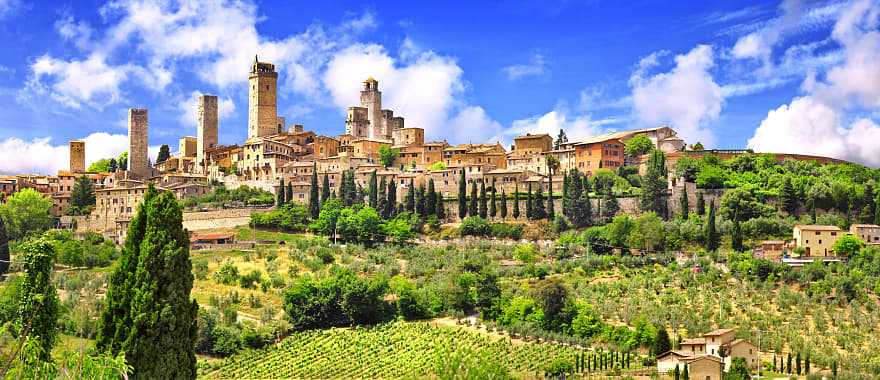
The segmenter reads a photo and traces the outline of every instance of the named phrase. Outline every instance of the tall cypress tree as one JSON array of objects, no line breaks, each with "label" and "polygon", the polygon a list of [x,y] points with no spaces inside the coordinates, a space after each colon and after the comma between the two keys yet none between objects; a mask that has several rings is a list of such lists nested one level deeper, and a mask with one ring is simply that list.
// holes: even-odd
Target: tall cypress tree
[{"label": "tall cypress tree", "polygon": [[312,219],[317,219],[320,212],[321,203],[319,197],[318,179],[316,163],[313,163],[313,170],[311,175],[309,205]]},{"label": "tall cypress tree", "polygon": [[411,178],[407,191],[406,200],[406,211],[411,213],[415,211],[415,193],[416,189],[414,187],[414,182]]},{"label": "tall cypress tree", "polygon": [[781,209],[785,211],[789,214],[793,214],[797,211],[798,205],[798,197],[796,192],[794,188],[790,177],[786,176],[783,180],[779,195],[779,202]]},{"label": "tall cypress tree", "polygon": [[135,294],[135,274],[137,270],[140,258],[141,247],[146,228],[147,209],[157,194],[155,188],[150,186],[145,193],[143,201],[130,221],[122,253],[113,272],[109,278],[107,291],[105,299],[105,307],[100,319],[96,342],[97,348],[117,355],[123,348],[123,344],[128,341],[130,330],[133,324],[132,319],[132,300]]},{"label": "tall cypress tree", "polygon": [[512,215],[514,219],[518,219],[520,216],[519,196],[518,187],[518,181],[515,186],[514,201],[512,213]]},{"label": "tall cypress tree", "polygon": [[378,199],[378,192],[377,188],[378,184],[377,178],[377,174],[376,170],[373,170],[370,177],[368,187],[368,192],[369,206],[374,209],[378,208],[377,207]]},{"label": "tall cypress tree", "polygon": [[547,213],[545,207],[543,192],[540,185],[535,194],[535,199],[533,203],[533,214],[534,219],[538,220],[547,219]]},{"label": "tall cypress tree", "polygon": [[57,339],[58,329],[56,325],[60,312],[60,303],[51,278],[55,257],[54,247],[42,237],[22,243],[20,249],[23,253],[24,277],[18,294],[18,305],[15,323],[21,333],[27,328],[28,338],[36,341],[38,350],[37,359],[46,362],[51,361],[51,351]]},{"label": "tall cypress tree", "polygon": [[702,216],[705,214],[705,202],[704,198],[703,193],[698,191],[696,194],[696,198],[695,205],[697,215]]},{"label": "tall cypress tree", "polygon": [[276,192],[276,206],[279,207],[283,206],[286,202],[286,188],[285,186],[283,177],[279,179],[279,184],[278,189]]},{"label": "tall cypress tree", "polygon": [[496,183],[495,179],[493,179],[491,188],[491,192],[489,210],[489,215],[493,218],[495,218],[497,214],[497,206],[496,201],[497,203],[496,188]]},{"label": "tall cypress tree", "polygon": [[328,199],[330,198],[330,192],[331,192],[328,175],[326,172],[323,177],[322,185],[321,200],[322,203]]},{"label": "tall cypress tree", "polygon": [[733,225],[731,231],[731,245],[733,250],[737,252],[741,252],[744,250],[740,222],[736,216],[733,219]]},{"label": "tall cypress tree", "polygon": [[4,276],[8,271],[10,264],[11,256],[10,258],[8,236],[3,219],[0,217],[0,277]]},{"label": "tall cypress tree", "polygon": [[689,380],[689,365],[687,364],[685,364],[682,376],[682,380]]},{"label": "tall cypress tree", "polygon": [[546,210],[548,219],[553,219],[555,216],[555,209],[553,193],[553,183],[552,174],[548,176],[548,197]]},{"label": "tall cypress tree", "polygon": [[286,188],[287,186],[285,198],[285,203],[290,203],[294,201],[294,194],[293,187],[292,183],[288,182]]},{"label": "tall cypress tree", "polygon": [[683,220],[688,218],[689,208],[689,203],[686,185],[684,188],[683,186],[682,192],[680,198],[680,212]]},{"label": "tall cypress tree", "polygon": [[481,218],[486,219],[488,215],[487,195],[485,185],[485,181],[481,179],[480,183],[479,206],[479,214]]},{"label": "tall cypress tree", "polygon": [[437,194],[436,201],[435,206],[436,204],[436,211],[435,213],[437,217],[441,222],[445,220],[446,216],[445,203],[442,193],[438,192]]},{"label": "tall cypress tree", "polygon": [[194,279],[189,254],[189,237],[182,225],[182,211],[172,192],[163,192],[144,207],[146,214],[145,228],[135,278],[130,312],[132,317],[131,333],[121,348],[126,354],[126,362],[132,366],[135,379],[173,378],[195,378],[196,369],[195,345],[197,333],[197,318],[198,304],[190,296]]},{"label": "tall cypress tree", "polygon": [[719,242],[719,237],[716,229],[715,220],[715,209],[714,202],[709,202],[709,210],[706,223],[706,234],[705,232],[706,246],[707,250],[712,251],[718,250]]},{"label": "tall cypress tree", "polygon": [[653,150],[649,158],[647,165],[646,173],[643,177],[642,184],[642,192],[640,200],[640,206],[643,211],[653,211],[662,217],[667,216],[665,190],[666,190],[667,170],[665,164],[665,154],[659,150]]},{"label": "tall cypress tree", "polygon": [[430,179],[428,183],[428,187],[426,197],[426,203],[425,207],[427,212],[425,213],[430,214],[436,215],[436,211],[437,195],[435,188],[434,180]]},{"label": "tall cypress tree", "polygon": [[508,200],[504,189],[503,186],[501,191],[500,208],[500,215],[502,219],[506,219],[508,211],[508,206],[507,204]]},{"label": "tall cypress tree", "polygon": [[387,219],[391,218],[395,215],[395,211],[397,207],[397,196],[396,181],[397,180],[393,179],[388,182],[387,200],[385,204],[385,209],[382,215]]},{"label": "tall cypress tree", "polygon": [[380,214],[383,218],[385,217],[384,213],[385,207],[387,200],[387,181],[385,177],[383,177],[379,183],[377,197],[377,203],[375,208],[376,212]]},{"label": "tall cypress tree", "polygon": [[472,216],[479,216],[478,207],[478,194],[476,181],[472,181],[470,197],[468,210],[468,214]]},{"label": "tall cypress tree", "polygon": [[567,172],[563,171],[562,199],[561,206],[563,215],[570,219],[570,201],[569,194],[571,183],[569,175]]},{"label": "tall cypress tree", "polygon": [[415,205],[416,211],[422,218],[426,217],[428,213],[427,208],[426,193],[424,185],[419,185],[418,190],[416,193],[416,201]]},{"label": "tall cypress tree", "polygon": [[468,210],[467,203],[467,195],[466,184],[467,186],[465,175],[464,168],[459,168],[460,172],[459,186],[458,193],[458,215],[460,219],[464,219],[467,215]]},{"label": "tall cypress tree", "polygon": [[532,187],[530,182],[528,185],[527,197],[526,202],[526,218],[530,220],[534,219],[533,200]]}]

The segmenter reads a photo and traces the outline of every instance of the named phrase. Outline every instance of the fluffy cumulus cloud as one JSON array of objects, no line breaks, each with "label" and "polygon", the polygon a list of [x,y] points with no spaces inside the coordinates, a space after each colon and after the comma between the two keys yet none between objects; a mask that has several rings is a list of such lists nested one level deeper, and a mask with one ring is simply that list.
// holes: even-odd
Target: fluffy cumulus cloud
[{"label": "fluffy cumulus cloud", "polygon": [[46,95],[67,106],[74,108],[79,108],[84,105],[100,108],[120,100],[120,85],[130,74],[130,67],[114,67],[106,64],[106,57],[100,54],[91,54],[86,59],[65,61],[54,58],[48,55],[44,55],[36,59],[30,66],[32,74],[26,85],[26,89],[21,95],[27,97],[35,94],[40,95]]},{"label": "fluffy cumulus cloud", "polygon": [[715,136],[706,125],[718,117],[724,102],[724,96],[721,87],[717,84],[709,71],[714,64],[713,49],[707,45],[699,45],[687,53],[675,57],[675,65],[670,71],[650,75],[649,70],[658,65],[663,54],[653,54],[641,60],[637,69],[630,78],[634,114],[645,125],[668,124],[679,132],[680,136],[687,141],[699,141],[708,146],[714,146]]},{"label": "fluffy cumulus cloud", "polygon": [[[181,113],[180,122],[183,125],[194,128],[197,122],[198,99],[203,93],[199,91],[193,91],[188,96],[184,97],[177,102],[177,107]],[[230,98],[218,97],[218,116],[221,122],[224,119],[234,114],[235,114],[236,108],[234,101]]]},{"label": "fluffy cumulus cloud", "polygon": [[514,121],[509,129],[505,131],[506,141],[518,135],[529,133],[533,134],[544,133],[548,134],[555,138],[561,129],[565,131],[567,137],[571,140],[583,139],[588,137],[606,133],[611,129],[607,126],[624,122],[618,118],[606,118],[594,120],[589,114],[574,114],[564,107],[558,107],[553,110],[544,114]]},{"label": "fluffy cumulus cloud", "polygon": [[502,69],[509,80],[515,81],[525,77],[530,77],[534,76],[536,77],[544,75],[546,72],[546,65],[545,58],[539,54],[534,54],[528,63],[508,66]]},{"label": "fluffy cumulus cloud", "polygon": [[[13,137],[0,142],[0,151],[16,159],[0,160],[0,173],[28,173],[53,174],[60,170],[67,170],[69,166],[69,148],[67,144],[55,145],[50,137],[38,138],[28,141]],[[86,165],[103,158],[115,157],[127,149],[128,139],[126,135],[114,134],[100,132],[91,134],[83,138],[86,145]],[[157,152],[152,155],[153,159],[158,151],[158,147],[150,147]]]},{"label": "fluffy cumulus cloud", "polygon": [[842,11],[831,36],[844,47],[845,57],[843,62],[824,73],[824,78],[817,74],[808,77],[802,86],[807,95],[794,98],[791,103],[770,111],[748,143],[749,147],[758,151],[772,151],[814,154],[851,160],[880,167],[880,150],[877,146],[880,136],[880,126],[873,120],[866,118],[847,120],[847,115],[854,111],[876,114],[880,107],[880,34],[877,30],[880,13],[880,3],[864,0],[855,2]]}]

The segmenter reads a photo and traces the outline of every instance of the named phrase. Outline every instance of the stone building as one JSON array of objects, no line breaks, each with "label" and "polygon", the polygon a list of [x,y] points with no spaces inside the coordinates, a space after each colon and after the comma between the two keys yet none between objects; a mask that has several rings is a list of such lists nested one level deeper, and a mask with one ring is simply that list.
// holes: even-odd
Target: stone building
[{"label": "stone building", "polygon": [[212,149],[218,145],[218,125],[219,121],[218,114],[218,101],[217,96],[211,95],[202,95],[198,97],[197,122],[197,137],[196,156],[195,173],[206,173],[207,164],[205,154],[208,149]]},{"label": "stone building", "polygon": [[269,136],[279,133],[279,121],[283,123],[283,119],[279,120],[277,112],[277,79],[278,75],[273,64],[264,62],[259,62],[257,57],[255,56],[249,76],[248,139]]},{"label": "stone building", "polygon": [[70,172],[76,173],[80,173],[85,172],[85,142],[80,140],[74,140],[69,142],[69,168]]},{"label": "stone building", "polygon": [[793,228],[793,238],[797,247],[801,247],[805,249],[804,256],[834,256],[833,245],[839,238],[845,234],[843,230],[836,226],[826,225],[795,225]]},{"label": "stone building", "polygon": [[131,108],[128,114],[128,137],[129,141],[127,169],[134,176],[140,178],[145,178],[149,176],[150,170],[148,152],[148,113],[147,109],[143,109]]},{"label": "stone building", "polygon": [[605,169],[615,170],[625,164],[624,143],[614,134],[596,136],[592,138],[573,143],[576,168],[588,176],[592,176],[599,169],[607,168]]},{"label": "stone building", "polygon": [[512,153],[525,156],[528,155],[539,155],[544,152],[551,150],[553,139],[547,134],[528,134],[518,136],[514,138],[514,143]]},{"label": "stone building", "polygon": [[180,138],[178,147],[179,157],[197,157],[197,138],[192,136],[185,136]]},{"label": "stone building", "polygon": [[404,121],[402,117],[395,117],[392,110],[382,109],[381,94],[378,87],[378,81],[371,77],[363,82],[364,86],[360,96],[360,107],[349,107],[345,124],[346,129],[346,133],[354,138],[366,138],[391,141],[395,133],[404,127]]}]

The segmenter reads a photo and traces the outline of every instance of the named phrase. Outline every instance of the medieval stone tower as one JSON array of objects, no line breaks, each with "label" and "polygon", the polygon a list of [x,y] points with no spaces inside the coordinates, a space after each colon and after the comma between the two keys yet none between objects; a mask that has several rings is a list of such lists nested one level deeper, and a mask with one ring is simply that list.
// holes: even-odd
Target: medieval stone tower
[{"label": "medieval stone tower", "polygon": [[364,83],[364,88],[361,92],[360,98],[362,107],[367,109],[367,118],[369,122],[368,132],[366,133],[367,137],[373,138],[386,139],[390,138],[386,132],[384,120],[382,113],[381,93],[378,89],[378,81],[370,76]]},{"label": "medieval stone tower", "polygon": [[129,109],[128,120],[128,135],[129,139],[128,158],[127,168],[134,176],[143,178],[149,175],[150,171],[148,153],[148,113],[147,109],[141,109],[134,108]]},{"label": "medieval stone tower", "polygon": [[69,171],[73,173],[80,173],[85,172],[85,142],[78,140],[74,140],[69,142]]},{"label": "medieval stone tower", "polygon": [[198,98],[197,121],[197,140],[195,173],[205,173],[205,168],[207,164],[205,160],[205,151],[218,145],[218,100],[217,96],[211,95],[202,95]]},{"label": "medieval stone tower", "polygon": [[249,106],[248,129],[248,138],[261,137],[276,134],[278,133],[277,102],[277,72],[275,72],[274,65],[270,63],[259,62],[256,55],[249,76]]}]

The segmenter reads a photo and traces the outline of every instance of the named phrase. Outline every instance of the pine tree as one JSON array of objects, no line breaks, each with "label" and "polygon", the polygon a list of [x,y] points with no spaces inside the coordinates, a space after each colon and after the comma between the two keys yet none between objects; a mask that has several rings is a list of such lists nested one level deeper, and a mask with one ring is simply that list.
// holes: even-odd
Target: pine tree
[{"label": "pine tree", "polygon": [[128,339],[133,322],[131,313],[136,283],[135,275],[139,265],[142,242],[145,234],[148,209],[153,200],[157,195],[155,188],[150,186],[145,193],[143,200],[130,222],[120,257],[114,271],[109,278],[105,302],[105,307],[100,320],[96,340],[96,345],[99,350],[108,351],[114,355],[118,354],[123,349],[123,345]]},{"label": "pine tree", "polygon": [[496,205],[497,200],[496,183],[495,179],[493,179],[491,188],[491,192],[489,210],[489,215],[493,218],[495,218],[497,214],[497,203]]},{"label": "pine tree", "polygon": [[486,219],[488,215],[488,207],[487,202],[488,202],[486,190],[485,185],[485,181],[481,180],[480,182],[479,205],[479,214],[481,218]]},{"label": "pine tree", "polygon": [[139,379],[172,378],[195,378],[196,370],[195,343],[197,334],[197,318],[198,304],[190,297],[194,279],[189,254],[189,237],[182,225],[182,210],[171,192],[162,192],[143,207],[146,212],[145,228],[132,290],[130,335],[122,346],[128,364],[132,365],[134,378]]},{"label": "pine tree", "polygon": [[[38,350],[37,359],[46,362],[50,362],[52,350],[57,339],[58,330],[57,326],[57,320],[60,314],[60,303],[54,286],[51,279],[55,256],[53,245],[48,241],[40,237],[23,243],[18,248],[23,254],[23,268],[24,277],[19,290],[15,326],[21,334],[26,334],[29,340],[35,341]],[[31,365],[40,365],[35,362]]]},{"label": "pine tree", "polygon": [[11,257],[10,256],[8,235],[5,226],[5,224],[2,218],[0,218],[0,277],[2,277],[8,272],[10,264]]},{"label": "pine tree", "polygon": [[459,168],[460,174],[458,196],[458,200],[459,208],[458,215],[460,219],[464,219],[467,215],[468,210],[467,203],[467,199],[466,182],[464,168]]},{"label": "pine tree", "polygon": [[500,208],[499,212],[500,216],[502,219],[506,219],[508,211],[508,207],[507,203],[508,201],[504,188],[502,187],[501,191]]},{"label": "pine tree", "polygon": [[671,344],[668,333],[664,326],[657,326],[657,336],[656,336],[653,348],[653,353],[655,357],[660,355],[670,350],[671,350]]},{"label": "pine tree", "polygon": [[476,181],[472,181],[470,197],[468,209],[468,215],[473,216],[479,216],[478,205],[478,194],[477,185]]},{"label": "pine tree", "polygon": [[779,202],[782,209],[791,215],[797,211],[798,205],[798,197],[794,188],[790,177],[786,176],[783,181],[779,196]]},{"label": "pine tree", "polygon": [[379,184],[378,192],[377,197],[377,202],[375,210],[384,218],[387,218],[385,212],[387,200],[387,184],[386,177],[383,176]]},{"label": "pine tree", "polygon": [[415,193],[414,182],[411,178],[407,191],[406,200],[406,206],[405,210],[411,213],[415,212]]},{"label": "pine tree", "polygon": [[377,181],[377,174],[376,170],[373,170],[370,177],[369,181],[368,190],[369,206],[374,209],[376,209],[378,200]]},{"label": "pine tree", "polygon": [[330,194],[331,192],[328,175],[326,172],[323,177],[322,185],[321,200],[322,204],[328,199],[330,198]]},{"label": "pine tree", "polygon": [[705,229],[706,249],[713,252],[716,251],[719,245],[719,237],[716,229],[715,220],[715,209],[714,202],[709,202],[709,210]]},{"label": "pine tree", "polygon": [[386,220],[394,217],[397,206],[397,196],[396,181],[392,179],[388,183],[387,200],[385,204],[385,211],[382,213]]},{"label": "pine tree", "polygon": [[515,220],[519,219],[520,215],[519,196],[518,187],[518,183],[516,183],[516,186],[514,196],[514,200],[512,212],[512,215]]},{"label": "pine tree", "polygon": [[619,204],[617,198],[610,194],[605,194],[602,199],[601,216],[606,222],[611,220],[619,211]]},{"label": "pine tree", "polygon": [[432,215],[430,214],[436,215],[436,211],[437,195],[435,188],[434,180],[430,179],[428,183],[427,197],[426,202],[426,206],[427,214]]},{"label": "pine tree", "polygon": [[96,203],[96,198],[94,188],[92,181],[83,175],[78,178],[75,182],[70,197],[70,213],[74,215],[80,215],[87,214]]},{"label": "pine tree", "polygon": [[428,215],[426,204],[426,194],[424,185],[420,185],[416,194],[416,211],[420,216],[424,218]]},{"label": "pine tree", "polygon": [[279,184],[278,189],[276,192],[276,207],[280,207],[284,205],[286,202],[286,190],[283,177],[279,179]]},{"label": "pine tree", "polygon": [[689,201],[687,191],[687,186],[683,186],[680,198],[680,212],[682,219],[687,219],[689,212]]},{"label": "pine tree", "polygon": [[310,189],[309,205],[312,219],[317,219],[320,212],[321,204],[319,195],[318,180],[317,170],[316,163],[313,163],[313,169],[311,174]]},{"label": "pine tree", "polygon": [[157,165],[166,161],[170,158],[170,147],[166,144],[162,144],[160,147],[157,157],[156,162]]},{"label": "pine tree", "polygon": [[564,131],[565,130],[560,129],[557,137],[554,143],[554,149],[557,150],[561,149],[562,144],[567,143],[568,139]]},{"label": "pine tree", "polygon": [[534,217],[533,202],[533,197],[531,183],[530,185],[529,183],[528,188],[526,203],[526,218],[530,220],[535,218]]},{"label": "pine tree", "polygon": [[695,203],[696,212],[699,216],[703,216],[705,213],[705,201],[702,192],[697,192],[696,195],[696,205]]},{"label": "pine tree", "polygon": [[118,168],[118,164],[116,158],[110,158],[108,165],[108,170],[110,173],[114,173],[116,172]]}]

